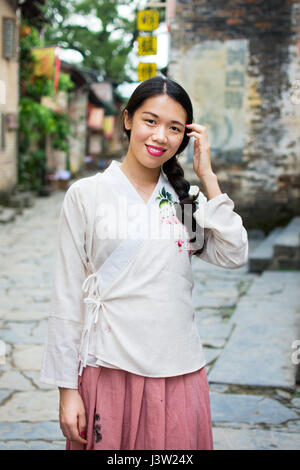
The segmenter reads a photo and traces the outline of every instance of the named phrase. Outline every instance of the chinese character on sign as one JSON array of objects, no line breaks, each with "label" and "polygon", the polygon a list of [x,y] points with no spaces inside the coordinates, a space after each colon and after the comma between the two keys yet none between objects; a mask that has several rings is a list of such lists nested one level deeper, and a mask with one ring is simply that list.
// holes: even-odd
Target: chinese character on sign
[{"label": "chinese character on sign", "polygon": [[230,70],[226,72],[226,86],[239,87],[243,87],[244,85],[244,75],[242,71],[236,70]]},{"label": "chinese character on sign", "polygon": [[143,81],[155,76],[157,72],[155,63],[139,63],[137,71],[138,73],[138,81]]},{"label": "chinese character on sign", "polygon": [[143,10],[138,12],[137,17],[137,29],[143,31],[152,31],[158,28],[159,20],[159,14],[157,10]]},{"label": "chinese character on sign", "polygon": [[149,55],[156,55],[157,53],[157,38],[154,36],[147,36],[143,37],[138,37],[138,53],[136,53],[140,56]]},{"label": "chinese character on sign", "polygon": [[235,63],[236,62],[239,64],[244,64],[245,62],[245,54],[244,50],[240,49],[235,49],[237,50],[232,49],[228,49],[227,52],[227,64],[231,65]]}]

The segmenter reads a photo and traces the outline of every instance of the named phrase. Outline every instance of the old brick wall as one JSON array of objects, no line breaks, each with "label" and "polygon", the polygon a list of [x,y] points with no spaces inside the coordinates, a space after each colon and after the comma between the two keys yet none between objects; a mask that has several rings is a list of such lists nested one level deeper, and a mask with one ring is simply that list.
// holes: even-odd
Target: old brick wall
[{"label": "old brick wall", "polygon": [[[178,81],[190,94],[194,107],[195,121],[207,126],[212,148],[211,157],[214,170],[218,175],[221,189],[232,197],[248,228],[261,228],[267,231],[276,225],[285,224],[293,214],[299,214],[300,184],[300,31],[300,1],[266,0],[223,1],[219,0],[176,0],[176,17],[171,21],[171,46],[168,76]],[[187,160],[185,164],[186,176],[193,180],[192,161],[192,144],[185,155]]]}]

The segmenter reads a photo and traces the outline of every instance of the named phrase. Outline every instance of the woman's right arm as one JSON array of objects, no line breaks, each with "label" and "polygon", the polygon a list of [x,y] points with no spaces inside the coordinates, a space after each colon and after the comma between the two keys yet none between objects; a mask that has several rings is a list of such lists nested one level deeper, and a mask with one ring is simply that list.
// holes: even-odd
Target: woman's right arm
[{"label": "woman's right arm", "polygon": [[86,263],[85,236],[87,223],[77,183],[73,183],[66,192],[59,217],[56,244],[54,272],[47,336],[44,349],[40,378],[41,382],[58,386],[60,393],[60,413],[61,427],[66,437],[70,436],[81,442],[79,434],[81,430],[75,431],[75,424],[83,422],[83,403],[78,391],[78,355],[84,315],[84,306],[82,290],[82,284],[87,276]]}]

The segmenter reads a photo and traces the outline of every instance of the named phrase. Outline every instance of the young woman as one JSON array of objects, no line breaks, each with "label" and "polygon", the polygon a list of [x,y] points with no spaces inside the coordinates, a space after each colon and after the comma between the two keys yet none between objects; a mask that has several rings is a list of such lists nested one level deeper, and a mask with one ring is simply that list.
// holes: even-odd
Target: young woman
[{"label": "young woman", "polygon": [[[171,79],[156,77],[143,82],[136,88],[123,112],[124,131],[129,139],[128,151],[122,162],[113,161],[106,170],[93,176],[82,178],[72,184],[66,193],[59,219],[55,274],[47,337],[41,373],[41,382],[58,385],[60,393],[60,426],[65,437],[67,449],[145,450],[168,449],[172,450],[213,449],[212,429],[208,383],[202,346],[195,322],[192,295],[194,282],[191,261],[193,254],[205,261],[224,268],[237,268],[245,264],[248,258],[248,238],[241,217],[233,211],[234,204],[227,194],[221,192],[210,162],[210,146],[205,126],[193,122],[192,104],[185,90]],[[185,179],[178,158],[192,136],[194,140],[193,167],[196,175],[203,184],[207,197]]]}]

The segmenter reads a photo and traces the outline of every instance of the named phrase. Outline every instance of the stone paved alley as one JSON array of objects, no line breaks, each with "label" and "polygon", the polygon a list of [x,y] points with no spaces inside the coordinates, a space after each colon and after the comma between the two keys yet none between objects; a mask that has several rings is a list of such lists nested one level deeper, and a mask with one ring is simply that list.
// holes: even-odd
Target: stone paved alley
[{"label": "stone paved alley", "polygon": [[[291,358],[293,352],[291,342],[300,338],[300,329],[295,324],[295,314],[299,312],[300,271],[266,271],[261,275],[249,273],[246,266],[236,270],[224,270],[193,258],[195,278],[194,299],[198,324],[208,363],[215,449],[300,449],[300,389],[294,386],[294,368]],[[36,198],[34,206],[27,209],[12,222],[0,226],[0,238],[1,272],[0,276],[1,308],[0,320],[2,347],[5,342],[6,350],[0,368],[0,449],[64,449],[65,441],[58,424],[58,389],[41,384],[38,379],[44,339],[46,332],[57,220],[64,193],[59,190],[48,198]],[[254,245],[250,241],[250,252]]]}]

